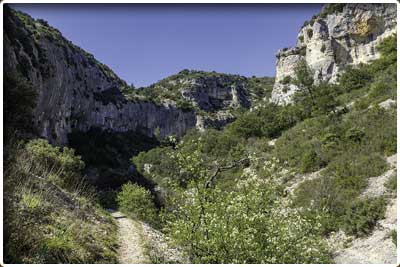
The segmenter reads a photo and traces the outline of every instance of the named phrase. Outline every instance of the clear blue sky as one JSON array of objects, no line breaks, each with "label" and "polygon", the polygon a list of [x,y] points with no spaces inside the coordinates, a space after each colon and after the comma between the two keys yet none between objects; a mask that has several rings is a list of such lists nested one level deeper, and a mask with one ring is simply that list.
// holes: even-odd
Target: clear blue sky
[{"label": "clear blue sky", "polygon": [[322,4],[235,4],[227,5],[205,4],[201,5],[191,4],[182,5],[138,4],[13,4],[12,7],[27,13],[33,17],[47,20],[49,24],[60,30],[65,37],[92,54],[100,61],[113,69],[122,79],[137,86],[145,86],[185,69],[191,69],[238,74],[246,76],[275,76],[275,52],[281,48],[295,45],[297,33],[303,22],[320,11]]}]

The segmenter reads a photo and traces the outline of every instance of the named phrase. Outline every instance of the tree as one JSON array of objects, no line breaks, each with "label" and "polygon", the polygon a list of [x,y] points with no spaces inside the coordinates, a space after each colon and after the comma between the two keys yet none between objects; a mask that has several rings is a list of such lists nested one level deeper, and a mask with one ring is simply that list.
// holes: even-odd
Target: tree
[{"label": "tree", "polygon": [[307,117],[320,115],[327,114],[335,110],[335,109],[338,104],[336,97],[340,92],[339,87],[324,81],[320,81],[316,84],[313,77],[313,72],[304,60],[303,60],[298,63],[295,69],[295,73],[296,77],[294,81],[295,85],[299,88],[294,97],[294,102],[302,108],[303,113],[307,114]]}]

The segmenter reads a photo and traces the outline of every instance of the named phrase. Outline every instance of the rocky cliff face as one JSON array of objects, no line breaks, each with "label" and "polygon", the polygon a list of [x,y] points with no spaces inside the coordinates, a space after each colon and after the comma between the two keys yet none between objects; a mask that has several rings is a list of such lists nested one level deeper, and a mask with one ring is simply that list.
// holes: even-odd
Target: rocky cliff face
[{"label": "rocky cliff face", "polygon": [[73,129],[82,131],[86,131],[92,127],[119,132],[131,131],[138,131],[147,135],[153,135],[157,130],[161,137],[173,134],[180,136],[184,134],[186,130],[196,125],[196,116],[194,110],[182,110],[168,104],[157,105],[149,101],[128,101],[120,91],[128,87],[125,82],[120,79],[106,66],[100,63],[92,56],[62,37],[59,31],[49,26],[45,21],[35,20],[24,14],[5,8],[4,61],[4,73],[11,73],[17,71],[27,78],[39,92],[38,101],[35,113],[35,123],[41,135],[56,144],[64,144],[68,141],[67,136]]},{"label": "rocky cliff face", "polygon": [[270,101],[282,104],[290,102],[291,97],[298,87],[290,83],[290,79],[285,77],[294,77],[294,70],[299,61],[304,60],[314,72],[316,82],[321,81],[335,82],[341,72],[349,65],[355,65],[368,62],[379,57],[376,47],[384,38],[396,32],[396,4],[328,4],[323,9],[319,15],[315,16],[300,29],[297,39],[297,45],[292,48],[286,48],[278,51],[277,55],[276,74],[276,80]]},{"label": "rocky cliff face", "polygon": [[54,29],[41,19],[35,20],[25,14],[11,10],[6,6],[5,10],[4,43],[4,69],[6,73],[18,72],[30,81],[39,94],[37,106],[35,110],[35,124],[41,135],[56,145],[68,143],[68,134],[74,130],[85,132],[92,128],[117,132],[135,131],[150,136],[156,135],[162,138],[169,135],[181,136],[189,129],[195,127],[202,129],[209,127],[220,128],[235,119],[231,111],[241,107],[248,108],[250,104],[270,94],[273,78],[247,78],[242,76],[198,71],[185,70],[146,88],[133,89],[117,76],[111,69],[97,61],[94,57],[65,39],[58,30]]},{"label": "rocky cliff face", "polygon": [[225,108],[249,107],[250,103],[248,99],[248,92],[244,84],[243,78],[234,79],[227,75],[214,76],[202,76],[197,78],[185,79],[180,81],[185,87],[181,92],[183,98],[191,102],[202,110],[209,111],[217,110]]},{"label": "rocky cliff face", "polygon": [[169,103],[185,109],[196,109],[197,119],[196,127],[201,130],[208,127],[220,128],[235,119],[232,111],[242,108],[246,109],[261,100],[269,96],[272,89],[274,78],[266,77],[259,78],[255,77],[250,78],[238,75],[192,70],[184,70],[176,74],[168,77],[148,87],[139,89],[128,93],[128,97],[151,100],[157,103]]}]

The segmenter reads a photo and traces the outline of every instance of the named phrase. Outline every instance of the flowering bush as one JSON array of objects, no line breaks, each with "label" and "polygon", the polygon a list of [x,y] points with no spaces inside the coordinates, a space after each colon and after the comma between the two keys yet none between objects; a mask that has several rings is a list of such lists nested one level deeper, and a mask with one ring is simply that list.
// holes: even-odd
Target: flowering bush
[{"label": "flowering bush", "polygon": [[[300,209],[291,208],[290,200],[282,201],[281,178],[272,176],[264,177],[259,177],[257,173],[251,166],[245,169],[234,190],[228,192],[222,189],[217,185],[211,189],[205,186],[205,181],[210,175],[201,167],[202,161],[197,150],[190,153],[177,153],[176,158],[182,170],[189,172],[196,178],[192,180],[188,190],[183,191],[183,198],[187,201],[182,202],[172,213],[166,214],[167,232],[182,246],[186,249],[193,263],[330,263],[326,243],[319,237],[319,228],[318,217],[304,217]],[[275,168],[274,163],[268,163],[266,168]]]}]

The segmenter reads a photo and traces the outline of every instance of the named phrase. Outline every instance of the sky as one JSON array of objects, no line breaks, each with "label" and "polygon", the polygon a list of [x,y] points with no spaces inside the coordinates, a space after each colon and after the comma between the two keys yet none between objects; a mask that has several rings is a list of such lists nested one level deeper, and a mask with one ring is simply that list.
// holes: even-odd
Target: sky
[{"label": "sky", "polygon": [[13,4],[12,7],[29,14],[34,18],[40,18],[48,21],[50,25],[56,28],[68,39],[93,55],[101,62],[107,65],[121,78],[137,87],[147,86],[184,69],[212,71],[250,76],[275,76],[275,54],[278,49],[295,45],[297,34],[304,21],[309,19],[322,8],[322,4],[124,4]]}]

